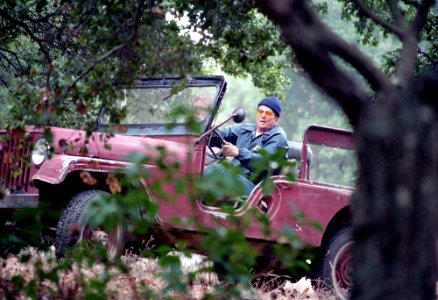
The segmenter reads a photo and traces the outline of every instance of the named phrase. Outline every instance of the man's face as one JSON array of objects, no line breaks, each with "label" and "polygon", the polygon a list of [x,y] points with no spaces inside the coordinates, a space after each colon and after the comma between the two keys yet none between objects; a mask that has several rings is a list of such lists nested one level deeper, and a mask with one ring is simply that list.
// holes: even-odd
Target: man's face
[{"label": "man's face", "polygon": [[256,121],[257,130],[263,132],[272,128],[276,123],[278,119],[272,109],[266,106],[262,105],[261,104],[258,108],[257,113],[257,119],[256,117],[257,123]]}]

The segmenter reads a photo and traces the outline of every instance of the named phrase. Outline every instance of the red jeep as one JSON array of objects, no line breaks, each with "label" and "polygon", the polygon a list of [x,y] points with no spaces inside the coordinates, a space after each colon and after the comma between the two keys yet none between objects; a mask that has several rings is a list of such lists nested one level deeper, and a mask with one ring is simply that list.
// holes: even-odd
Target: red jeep
[{"label": "red jeep", "polygon": [[[179,77],[141,78],[135,87],[124,89],[119,104],[127,113],[121,124],[113,126],[111,118],[103,108],[100,112],[97,123],[99,129],[88,137],[84,131],[60,128],[51,128],[52,140],[48,142],[43,128],[29,127],[23,131],[13,129],[0,131],[0,186],[2,191],[0,201],[2,224],[10,224],[10,212],[23,207],[34,207],[44,203],[63,212],[60,218],[47,218],[45,227],[55,232],[55,245],[58,254],[78,240],[98,240],[104,243],[112,255],[121,254],[126,241],[126,232],[122,225],[110,233],[87,226],[88,208],[97,196],[114,192],[122,192],[117,184],[112,185],[112,172],[133,165],[127,158],[130,153],[139,153],[148,159],[144,165],[149,174],[141,179],[141,184],[150,198],[159,203],[156,217],[155,232],[166,232],[160,240],[165,241],[168,232],[192,242],[200,235],[199,224],[208,227],[220,225],[229,226],[228,212],[220,207],[205,205],[200,197],[194,204],[188,195],[175,193],[175,184],[170,181],[162,181],[160,186],[167,195],[175,195],[176,201],[169,201],[151,188],[158,179],[167,176],[159,164],[168,166],[177,165],[178,175],[199,177],[203,174],[206,162],[209,158],[208,138],[218,126],[222,126],[225,122],[213,126],[219,110],[226,88],[226,82],[222,76],[194,76],[183,82]],[[268,245],[278,242],[281,227],[287,227],[293,230],[302,241],[320,249],[320,276],[342,296],[351,286],[351,266],[349,220],[349,200],[353,190],[348,184],[354,174],[344,155],[340,156],[333,153],[343,150],[351,153],[354,147],[352,133],[344,130],[312,125],[305,130],[303,143],[290,142],[289,157],[298,161],[296,182],[282,175],[272,176],[274,188],[270,195],[265,195],[260,184],[256,186],[243,205],[235,206],[235,215],[243,217],[252,209],[257,209],[269,219],[272,233],[267,237],[256,223],[245,229],[245,236],[255,244]],[[179,108],[196,109],[200,99],[204,110],[191,120],[194,126],[187,126],[187,115],[173,113]],[[238,108],[226,120],[243,121],[244,111]],[[339,165],[331,165],[330,158],[336,156],[345,160]],[[175,222],[175,215],[181,220],[196,218],[196,225],[189,222]],[[345,179],[344,185],[328,183],[337,178]],[[323,233],[311,223],[316,222],[324,228]],[[297,217],[297,213],[304,214],[306,221]],[[114,135],[105,134],[111,129],[116,130]],[[324,151],[333,151],[324,156]]]}]

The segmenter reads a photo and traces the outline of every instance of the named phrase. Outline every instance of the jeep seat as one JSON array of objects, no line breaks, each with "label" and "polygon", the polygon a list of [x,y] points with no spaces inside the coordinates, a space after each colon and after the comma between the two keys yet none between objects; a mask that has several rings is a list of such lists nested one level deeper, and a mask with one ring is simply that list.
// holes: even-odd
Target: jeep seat
[{"label": "jeep seat", "polygon": [[[298,163],[293,170],[289,171],[292,172],[298,175],[300,165],[299,164],[300,160],[301,162],[302,148],[303,144],[299,142],[289,141],[288,142],[288,148],[289,146],[288,155],[288,159],[290,162],[297,161]],[[309,167],[312,161],[312,151],[308,145],[307,146],[307,164]],[[286,173],[288,172],[287,170]]]},{"label": "jeep seat", "polygon": [[[302,150],[302,146],[303,144],[299,142],[290,141],[286,142],[288,143],[289,150],[288,151],[288,159],[291,160],[295,160],[299,161],[301,160]],[[312,152],[309,146],[307,146],[307,164],[311,164],[312,158]]]}]

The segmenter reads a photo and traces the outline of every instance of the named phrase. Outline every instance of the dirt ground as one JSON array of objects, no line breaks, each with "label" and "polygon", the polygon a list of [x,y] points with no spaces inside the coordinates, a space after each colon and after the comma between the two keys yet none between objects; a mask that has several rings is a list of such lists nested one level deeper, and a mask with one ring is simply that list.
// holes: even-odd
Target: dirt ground
[{"label": "dirt ground", "polygon": [[[39,253],[32,249],[28,249],[21,254],[30,254],[30,260],[25,263],[21,262],[18,256],[11,255],[5,259],[0,259],[0,300],[12,295],[15,299],[32,299],[23,292],[24,287],[35,284],[39,299],[51,299],[84,298],[85,292],[82,282],[96,278],[102,278],[106,276],[110,278],[105,291],[110,299],[145,299],[145,287],[160,298],[164,296],[166,283],[162,278],[162,269],[159,265],[158,260],[144,258],[131,254],[123,256],[122,260],[128,267],[128,273],[123,273],[116,269],[107,271],[102,264],[95,264],[91,266],[72,266],[68,270],[59,272],[59,280],[55,282],[44,279],[42,273],[35,267],[48,271],[56,265],[54,253]],[[277,279],[274,274],[271,279],[259,288],[241,289],[241,299],[296,299],[319,300],[334,299],[334,297],[326,292],[314,290],[309,279],[303,278],[297,282],[285,281],[281,286],[269,291],[265,291],[267,286]],[[188,288],[187,292],[171,292],[169,295],[176,299],[205,299],[207,295],[215,295],[215,290],[220,284],[215,274],[202,272],[187,284]],[[188,274],[196,271],[208,264],[204,257],[197,255],[190,257],[180,255],[182,274]],[[17,288],[15,276],[20,276],[25,280],[22,284],[23,289]]]}]

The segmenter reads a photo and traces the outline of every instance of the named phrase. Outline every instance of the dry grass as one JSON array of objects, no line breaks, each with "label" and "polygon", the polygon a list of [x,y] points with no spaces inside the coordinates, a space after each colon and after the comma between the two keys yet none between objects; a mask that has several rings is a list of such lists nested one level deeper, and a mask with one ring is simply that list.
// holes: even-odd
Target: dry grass
[{"label": "dry grass", "polygon": [[[93,278],[102,278],[107,275],[103,264],[95,264],[91,267],[83,265],[79,266],[73,265],[67,270],[59,272],[59,281],[55,283],[46,279],[42,281],[38,275],[38,269],[34,266],[39,265],[42,269],[47,271],[53,268],[57,264],[53,253],[38,253],[33,249],[29,249],[21,254],[30,254],[30,260],[23,264],[17,256],[10,256],[6,259],[0,259],[0,299],[4,299],[8,294],[17,299],[30,299],[24,292],[16,289],[16,285],[12,283],[14,276],[20,276],[24,279],[26,286],[35,281],[38,298],[45,299],[84,298],[84,286],[81,282],[82,278],[89,280]],[[108,272],[112,279],[107,283],[106,292],[109,299],[144,299],[144,288],[148,289],[156,295],[162,295],[166,283],[160,276],[162,271],[157,259],[149,259],[130,254],[122,257],[123,262],[128,266],[129,272],[125,274],[114,268]],[[295,283],[287,281],[279,287],[268,292],[263,287],[259,289],[251,289],[242,293],[243,297],[250,299],[303,299],[310,300],[335,299],[332,295],[322,292],[316,292],[308,279],[304,278]],[[192,282],[186,283],[189,288],[187,292],[174,292],[169,295],[177,299],[204,299],[206,295],[214,295],[215,289],[219,284],[216,275],[212,273],[200,272]],[[188,274],[206,266],[207,262],[203,256],[194,255],[190,258],[180,255],[181,267],[184,274]],[[271,280],[277,280],[274,276]]]}]

